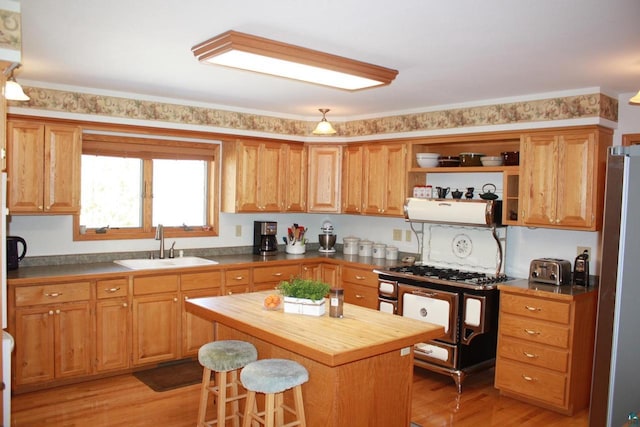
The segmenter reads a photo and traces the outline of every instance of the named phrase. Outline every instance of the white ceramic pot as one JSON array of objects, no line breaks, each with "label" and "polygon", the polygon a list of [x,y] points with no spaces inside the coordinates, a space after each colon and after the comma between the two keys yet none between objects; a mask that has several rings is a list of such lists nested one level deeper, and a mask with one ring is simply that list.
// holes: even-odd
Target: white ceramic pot
[{"label": "white ceramic pot", "polygon": [[359,250],[359,245],[360,239],[356,237],[346,237],[344,238],[343,239],[343,253],[347,255],[357,255]]},{"label": "white ceramic pot", "polygon": [[359,242],[358,249],[358,255],[362,257],[371,257],[372,255],[373,246],[373,242],[368,240],[362,240]]},{"label": "white ceramic pot", "polygon": [[398,258],[398,248],[394,246],[387,246],[386,249],[386,259],[389,260],[397,260]]},{"label": "white ceramic pot", "polygon": [[377,243],[372,245],[372,254],[373,258],[382,259],[386,258],[386,244]]}]

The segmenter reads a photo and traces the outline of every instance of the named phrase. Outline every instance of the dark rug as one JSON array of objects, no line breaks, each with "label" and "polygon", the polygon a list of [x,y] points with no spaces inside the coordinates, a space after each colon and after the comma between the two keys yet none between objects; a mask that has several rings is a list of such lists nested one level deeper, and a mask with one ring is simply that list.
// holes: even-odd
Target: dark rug
[{"label": "dark rug", "polygon": [[155,391],[161,392],[178,388],[199,383],[202,381],[203,369],[197,360],[184,360],[162,364],[155,368],[141,371],[134,372],[133,375],[139,380]]}]

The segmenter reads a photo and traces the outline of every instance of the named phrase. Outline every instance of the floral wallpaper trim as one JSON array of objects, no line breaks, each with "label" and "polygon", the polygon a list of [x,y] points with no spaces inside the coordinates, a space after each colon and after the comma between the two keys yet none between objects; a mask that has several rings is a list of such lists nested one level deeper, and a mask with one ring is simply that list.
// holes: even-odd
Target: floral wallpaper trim
[{"label": "floral wallpaper trim", "polygon": [[0,9],[0,47],[21,51],[21,13],[3,9]]},{"label": "floral wallpaper trim", "polygon": [[[340,123],[332,122],[341,137],[350,137],[478,126],[485,126],[596,117],[618,122],[618,100],[596,92],[592,94],[462,108],[350,121]],[[310,136],[317,122],[311,122],[199,107],[82,93],[30,87],[23,87],[32,100],[25,102],[9,102],[12,106],[71,113],[106,116],[131,119],[179,123],[296,136]]]}]

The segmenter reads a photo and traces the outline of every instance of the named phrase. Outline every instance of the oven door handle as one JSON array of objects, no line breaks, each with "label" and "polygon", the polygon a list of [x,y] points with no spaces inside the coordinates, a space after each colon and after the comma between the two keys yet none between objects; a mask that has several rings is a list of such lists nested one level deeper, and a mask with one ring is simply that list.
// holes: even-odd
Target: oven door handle
[{"label": "oven door handle", "polygon": [[411,293],[415,295],[427,297],[431,298],[436,296],[439,294],[436,292],[431,292],[419,290],[412,290]]}]

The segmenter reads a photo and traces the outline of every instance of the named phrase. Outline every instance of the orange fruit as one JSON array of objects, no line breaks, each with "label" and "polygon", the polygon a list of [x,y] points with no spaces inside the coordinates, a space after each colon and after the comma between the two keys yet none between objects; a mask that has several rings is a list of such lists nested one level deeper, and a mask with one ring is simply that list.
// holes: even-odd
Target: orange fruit
[{"label": "orange fruit", "polygon": [[280,296],[276,294],[270,294],[265,298],[264,303],[264,307],[268,309],[272,309],[276,308],[280,305],[281,301]]}]

